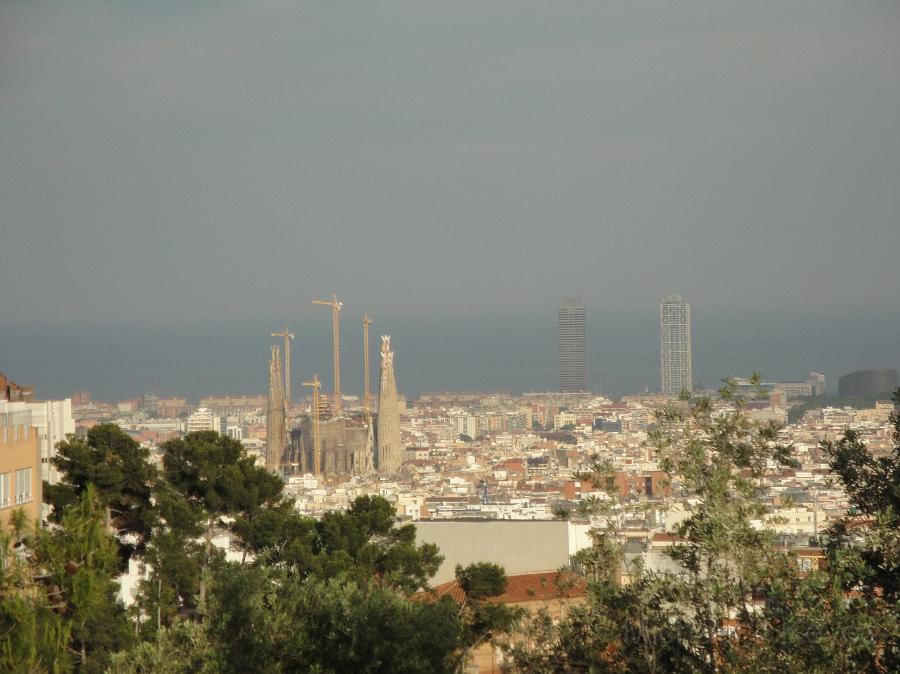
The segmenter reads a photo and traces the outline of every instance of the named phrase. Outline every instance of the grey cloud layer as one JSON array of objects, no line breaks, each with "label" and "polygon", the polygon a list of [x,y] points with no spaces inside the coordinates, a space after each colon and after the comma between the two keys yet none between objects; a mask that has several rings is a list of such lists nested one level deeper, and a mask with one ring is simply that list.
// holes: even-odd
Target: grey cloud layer
[{"label": "grey cloud layer", "polygon": [[4,310],[9,317],[183,317],[308,311],[307,298],[334,290],[375,311],[480,311],[553,306],[563,294],[580,293],[593,306],[651,306],[672,290],[710,308],[740,303],[760,307],[854,305],[878,311],[899,309],[900,191],[900,80],[894,72],[900,60],[900,15],[894,3],[441,3],[302,3],[274,1],[258,3],[122,3],[9,3],[0,10],[0,281],[8,289]]}]

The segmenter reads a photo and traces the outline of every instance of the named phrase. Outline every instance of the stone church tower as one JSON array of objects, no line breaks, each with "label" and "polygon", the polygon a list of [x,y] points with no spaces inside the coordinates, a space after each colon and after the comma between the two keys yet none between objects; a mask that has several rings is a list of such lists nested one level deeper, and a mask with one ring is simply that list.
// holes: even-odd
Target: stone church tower
[{"label": "stone church tower", "polygon": [[398,402],[393,360],[393,352],[391,348],[390,336],[382,336],[380,380],[377,423],[377,467],[379,472],[383,474],[396,474],[400,470],[404,449],[401,440]]},{"label": "stone church tower", "polygon": [[284,380],[282,375],[280,354],[278,346],[272,346],[271,358],[269,369],[269,387],[266,422],[266,448],[265,465],[268,470],[281,474],[283,453],[287,442],[286,423],[286,414],[284,392]]}]

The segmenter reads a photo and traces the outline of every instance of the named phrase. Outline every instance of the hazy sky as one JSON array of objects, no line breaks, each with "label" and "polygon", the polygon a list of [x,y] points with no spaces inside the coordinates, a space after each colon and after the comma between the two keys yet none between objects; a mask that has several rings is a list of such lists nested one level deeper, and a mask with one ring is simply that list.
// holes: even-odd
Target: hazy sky
[{"label": "hazy sky", "polygon": [[736,304],[754,310],[837,309],[900,311],[900,8],[897,2],[509,2],[362,2],[274,0],[262,2],[51,2],[5,0],[0,9],[0,312],[5,320],[150,318],[154,320],[312,313],[309,299],[336,291],[352,307],[376,313],[550,311],[564,295],[582,294],[591,311],[654,307],[669,292],[679,292],[707,311]]}]

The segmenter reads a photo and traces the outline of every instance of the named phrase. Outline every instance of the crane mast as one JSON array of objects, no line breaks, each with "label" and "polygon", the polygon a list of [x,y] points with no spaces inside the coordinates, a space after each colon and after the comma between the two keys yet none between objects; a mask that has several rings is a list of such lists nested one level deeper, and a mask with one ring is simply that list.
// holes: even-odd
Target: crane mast
[{"label": "crane mast", "polygon": [[369,354],[369,327],[374,321],[366,314],[363,319],[363,338],[364,360],[364,387],[363,404],[366,415],[368,416],[371,410],[370,381]]},{"label": "crane mast", "polygon": [[340,386],[340,346],[339,342],[340,338],[339,334],[340,328],[340,312],[342,305],[334,294],[332,300],[312,300],[313,305],[314,304],[332,307],[333,331],[333,362],[334,384],[334,412],[335,416],[340,416],[342,411],[342,402]]}]

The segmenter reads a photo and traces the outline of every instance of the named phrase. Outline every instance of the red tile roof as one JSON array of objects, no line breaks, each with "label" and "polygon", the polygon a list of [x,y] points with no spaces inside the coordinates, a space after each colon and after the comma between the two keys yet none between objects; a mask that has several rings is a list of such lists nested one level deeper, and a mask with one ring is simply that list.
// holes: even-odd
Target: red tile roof
[{"label": "red tile roof", "polygon": [[657,542],[679,542],[683,540],[679,537],[669,533],[661,532],[657,532],[652,535],[652,541]]},{"label": "red tile roof", "polygon": [[[544,601],[565,598],[585,597],[587,588],[585,579],[571,572],[548,571],[543,572],[513,575],[507,576],[507,587],[505,593],[487,600],[493,603],[511,604],[535,601]],[[455,579],[435,587],[431,593],[417,593],[423,599],[429,594],[438,598],[448,596],[459,605],[464,601],[464,591]]]}]

